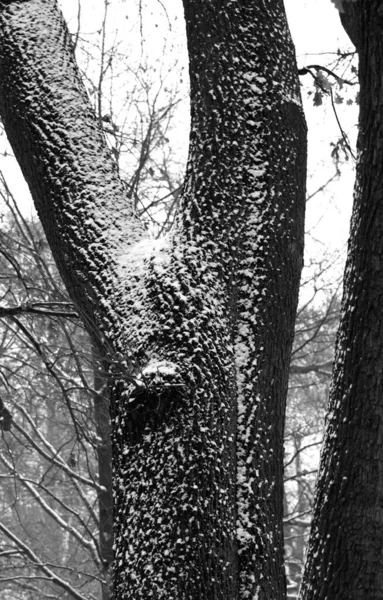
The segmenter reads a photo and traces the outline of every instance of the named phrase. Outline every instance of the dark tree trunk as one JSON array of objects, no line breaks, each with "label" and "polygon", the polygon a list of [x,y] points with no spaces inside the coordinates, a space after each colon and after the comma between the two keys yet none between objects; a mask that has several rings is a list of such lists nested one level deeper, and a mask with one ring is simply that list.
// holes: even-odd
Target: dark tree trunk
[{"label": "dark tree trunk", "polygon": [[113,425],[115,512],[115,596],[122,599],[277,600],[285,598],[282,523],[282,448],[286,386],[302,258],[305,190],[305,131],[294,55],[281,0],[252,1],[184,0],[190,62],[192,124],[189,160],[179,220],[171,239],[152,243],[127,204],[122,187],[79,78],[65,27],[53,0],[0,2],[0,109],[7,133],[30,187],[61,273],[109,370]]},{"label": "dark tree trunk", "polygon": [[326,432],[317,487],[315,509],[303,586],[301,592],[301,599],[377,600],[382,598],[383,588],[383,322],[382,314],[383,298],[383,143],[383,10],[380,0],[343,1],[344,11],[341,20],[359,51],[360,109],[357,169],[353,212],[345,273],[341,321],[338,334]]}]

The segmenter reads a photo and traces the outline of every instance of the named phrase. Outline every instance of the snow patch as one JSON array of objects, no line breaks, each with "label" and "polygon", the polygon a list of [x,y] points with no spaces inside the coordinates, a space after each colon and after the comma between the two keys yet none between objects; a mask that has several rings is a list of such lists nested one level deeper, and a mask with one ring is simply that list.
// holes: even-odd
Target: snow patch
[{"label": "snow patch", "polygon": [[173,376],[177,374],[178,368],[176,364],[169,361],[163,360],[156,360],[149,363],[142,371],[142,376],[146,377],[159,374],[160,375]]},{"label": "snow patch", "polygon": [[148,261],[152,260],[156,266],[167,265],[170,261],[170,255],[168,251],[169,247],[169,242],[168,238],[153,239],[151,238],[144,238],[133,244],[119,253],[116,251],[116,261],[118,274],[122,279],[129,273],[138,276],[142,275],[147,266]]},{"label": "snow patch", "polygon": [[255,593],[253,596],[252,600],[259,600],[260,586],[257,586]]}]

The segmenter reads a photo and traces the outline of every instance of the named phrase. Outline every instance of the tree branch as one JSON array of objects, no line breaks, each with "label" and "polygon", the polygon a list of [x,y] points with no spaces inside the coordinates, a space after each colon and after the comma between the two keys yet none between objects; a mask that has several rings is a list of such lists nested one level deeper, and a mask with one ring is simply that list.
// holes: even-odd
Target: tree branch
[{"label": "tree branch", "polygon": [[39,568],[42,572],[46,574],[48,579],[54,583],[76,600],[90,600],[88,599],[96,600],[95,596],[89,593],[85,597],[76,590],[67,582],[61,578],[42,562],[35,553],[14,534],[2,523],[0,521],[0,529],[17,547],[24,555],[28,557],[32,564]]}]

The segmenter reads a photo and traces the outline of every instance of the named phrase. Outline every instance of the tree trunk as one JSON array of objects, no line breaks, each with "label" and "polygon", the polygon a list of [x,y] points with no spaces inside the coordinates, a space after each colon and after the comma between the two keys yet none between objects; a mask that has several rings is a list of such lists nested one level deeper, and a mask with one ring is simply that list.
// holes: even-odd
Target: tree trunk
[{"label": "tree trunk", "polygon": [[115,500],[115,598],[203,600],[277,600],[285,598],[282,522],[282,452],[285,396],[302,258],[305,190],[305,132],[295,60],[281,0],[250,1],[184,0],[191,78],[191,133],[189,161],[178,223],[171,239],[152,243],[126,201],[117,173],[78,75],[68,35],[55,1],[0,2],[0,110],[9,138],[27,180],[61,272],[109,371],[112,412]]},{"label": "tree trunk", "polygon": [[383,402],[383,326],[382,313],[383,291],[383,205],[382,200],[383,178],[383,81],[381,75],[383,67],[383,12],[380,0],[359,0],[353,3],[345,2],[342,21],[359,51],[360,109],[357,168],[353,211],[345,274],[341,319],[338,334],[326,432],[317,487],[314,515],[304,579],[301,592],[301,599],[377,600],[382,598],[383,582]]}]

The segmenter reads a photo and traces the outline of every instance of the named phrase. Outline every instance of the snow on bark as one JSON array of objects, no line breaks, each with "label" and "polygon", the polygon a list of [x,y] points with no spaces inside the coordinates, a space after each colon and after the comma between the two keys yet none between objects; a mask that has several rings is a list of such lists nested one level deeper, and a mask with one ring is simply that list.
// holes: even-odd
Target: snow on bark
[{"label": "snow on bark", "polygon": [[113,337],[117,324],[118,308],[112,294],[119,277],[120,258],[134,251],[132,247],[147,236],[138,220],[133,214],[109,151],[74,60],[71,39],[55,2],[31,1],[1,3],[0,24],[1,72],[1,115],[8,128],[8,136],[32,193],[38,213],[45,226],[46,234],[68,289],[82,314],[87,316],[88,326],[97,338],[99,328]]},{"label": "snow on bark", "polygon": [[[283,598],[284,588],[281,524],[282,510],[282,447],[284,400],[297,290],[302,258],[303,201],[305,161],[305,129],[295,68],[294,53],[281,3],[275,3],[275,8],[228,2],[215,21],[211,22],[209,6],[203,10],[198,2],[185,2],[191,70],[192,119],[189,174],[185,191],[184,224],[193,223],[189,235],[200,238],[209,252],[225,287],[229,305],[233,306],[232,316],[238,398],[236,459],[237,465],[237,500],[236,533],[238,547],[240,598]],[[227,36],[222,44],[223,30]]]},{"label": "snow on bark", "polygon": [[284,598],[282,531],[282,449],[285,394],[302,255],[305,159],[305,132],[294,55],[281,0],[267,4],[229,0],[222,9],[204,0],[184,0],[190,62],[192,120],[189,159],[179,220],[170,240],[152,242],[131,210],[77,72],[68,35],[55,1],[0,2],[0,45],[6,60],[0,64],[0,110],[12,145],[28,181],[50,243],[68,288],[98,343],[110,380],[112,409],[115,494],[115,597],[212,600]]}]

